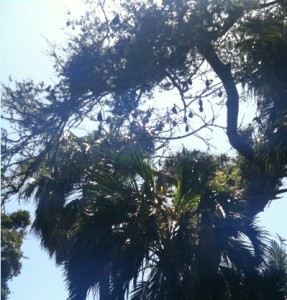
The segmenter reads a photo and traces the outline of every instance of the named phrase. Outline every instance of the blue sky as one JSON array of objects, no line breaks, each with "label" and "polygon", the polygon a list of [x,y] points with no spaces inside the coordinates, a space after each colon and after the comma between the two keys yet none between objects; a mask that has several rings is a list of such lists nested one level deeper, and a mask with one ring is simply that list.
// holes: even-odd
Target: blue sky
[{"label": "blue sky", "polygon": [[[46,39],[52,42],[63,43],[67,36],[63,30],[67,16],[66,14],[69,9],[73,15],[78,16],[83,12],[83,6],[81,0],[1,0],[1,81],[7,84],[9,75],[20,80],[26,78],[31,78],[37,81],[43,80],[47,82],[53,80],[54,75],[51,61],[45,52],[48,48]],[[11,291],[10,300],[35,300],[66,299],[67,295],[61,269],[55,267],[54,261],[49,259],[47,253],[40,248],[39,242],[33,235],[29,235],[25,241],[23,247],[24,255],[28,258],[23,260],[23,266],[21,274],[13,280],[10,284]],[[285,195],[282,199],[274,201],[270,207],[266,208],[265,212],[260,215],[260,222],[273,234],[277,233],[286,238],[287,236],[287,222],[286,218],[287,206],[287,196]],[[18,209],[15,201],[8,206],[10,210]],[[33,203],[28,203],[27,208],[33,211]]]}]

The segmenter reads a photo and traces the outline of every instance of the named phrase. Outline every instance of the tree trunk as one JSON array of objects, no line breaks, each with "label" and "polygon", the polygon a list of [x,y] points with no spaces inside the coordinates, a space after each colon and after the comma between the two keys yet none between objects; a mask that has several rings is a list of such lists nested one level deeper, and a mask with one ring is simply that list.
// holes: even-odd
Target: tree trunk
[{"label": "tree trunk", "polygon": [[238,134],[238,123],[239,101],[239,97],[237,89],[231,72],[231,68],[229,64],[224,64],[217,55],[215,50],[211,43],[209,42],[199,45],[198,44],[198,49],[213,69],[222,82],[226,92],[227,96],[227,100],[226,104],[227,108],[227,135],[231,145],[242,155],[251,161],[255,161],[253,150]]}]

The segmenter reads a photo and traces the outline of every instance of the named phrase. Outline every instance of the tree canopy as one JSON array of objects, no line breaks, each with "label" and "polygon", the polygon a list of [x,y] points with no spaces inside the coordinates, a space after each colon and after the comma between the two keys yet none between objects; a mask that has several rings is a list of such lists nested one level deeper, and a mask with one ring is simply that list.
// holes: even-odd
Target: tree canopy
[{"label": "tree canopy", "polygon": [[[3,118],[9,122],[11,128],[2,130],[2,169],[3,204],[16,194],[21,198],[34,198],[37,204],[36,218],[32,226],[51,256],[55,255],[57,263],[64,265],[71,299],[84,299],[89,289],[98,289],[102,299],[123,299],[134,281],[132,299],[251,299],[262,299],[263,287],[255,284],[256,280],[264,282],[262,270],[267,254],[266,236],[256,225],[256,215],[286,189],[281,189],[281,180],[286,176],[287,118],[286,90],[287,82],[287,33],[286,20],[287,4],[285,0],[271,1],[210,0],[148,1],[90,1],[90,10],[80,20],[67,20],[67,29],[73,33],[64,49],[52,46],[51,51],[58,80],[54,85],[36,83],[29,79],[22,82],[14,81],[3,87]],[[222,155],[217,157],[183,147],[182,153],[167,153],[170,142],[195,137],[209,146],[205,132],[223,127],[231,145],[238,153],[234,160]],[[251,123],[241,128],[238,118],[239,108],[247,99],[254,103],[254,117]],[[80,135],[78,128],[83,125],[91,129]],[[222,115],[226,111],[226,124],[222,125]],[[145,281],[138,277],[146,272]]]}]

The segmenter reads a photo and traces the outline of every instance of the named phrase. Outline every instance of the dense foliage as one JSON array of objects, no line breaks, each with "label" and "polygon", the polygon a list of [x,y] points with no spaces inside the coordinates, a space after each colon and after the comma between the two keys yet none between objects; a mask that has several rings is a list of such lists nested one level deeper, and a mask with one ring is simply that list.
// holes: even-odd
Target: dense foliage
[{"label": "dense foliage", "polygon": [[[256,215],[285,190],[280,188],[282,178],[286,176],[287,154],[287,104],[286,99],[287,73],[287,58],[286,1],[242,1],[238,0],[162,1],[90,1],[90,10],[79,21],[68,20],[67,24],[75,33],[61,53],[55,46],[51,51],[59,81],[53,86],[28,80],[3,87],[3,118],[9,121],[11,128],[3,131],[2,146],[3,170],[3,203],[16,194],[23,198],[34,198],[37,204],[36,217],[32,227],[40,237],[43,246],[65,269],[70,299],[85,299],[89,289],[99,291],[101,299],[123,299],[128,293],[132,299],[263,299],[267,291],[266,278],[274,277],[274,284],[268,286],[270,299],[284,299],[286,292],[282,279],[287,274],[274,275],[268,266],[268,256],[276,247],[270,250],[264,233],[256,224]],[[218,157],[182,148],[182,153],[169,153],[169,146],[173,141],[197,138],[209,148],[211,143],[205,133],[218,128],[224,128],[231,146],[237,151],[237,158],[231,159],[223,155]],[[240,128],[238,120],[239,107],[247,98],[254,103],[254,119],[249,125]],[[226,124],[222,126],[222,112],[225,108],[227,113]],[[79,131],[82,126],[93,130]]]},{"label": "dense foliage", "polygon": [[8,281],[14,277],[20,275],[21,265],[21,259],[23,258],[23,254],[21,250],[21,246],[28,226],[30,223],[30,219],[28,211],[20,210],[10,214],[5,213],[1,214],[1,299],[6,300],[10,292],[8,285]]}]

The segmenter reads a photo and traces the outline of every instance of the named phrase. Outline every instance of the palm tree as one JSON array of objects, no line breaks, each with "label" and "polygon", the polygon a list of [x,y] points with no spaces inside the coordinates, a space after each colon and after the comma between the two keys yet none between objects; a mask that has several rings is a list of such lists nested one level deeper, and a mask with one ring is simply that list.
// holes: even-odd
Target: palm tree
[{"label": "palm tree", "polygon": [[218,185],[218,180],[224,180],[221,178],[224,168],[220,167],[215,158],[198,152],[187,153],[184,157],[178,156],[172,159],[172,170],[176,170],[179,179],[175,195],[170,206],[166,206],[159,211],[157,215],[159,238],[149,252],[150,258],[146,265],[149,274],[144,281],[140,281],[132,294],[131,299],[243,299],[248,293],[249,277],[259,276],[259,268],[263,260],[266,251],[265,238],[265,233],[256,226],[254,219],[249,219],[244,212],[245,202],[234,197],[227,187],[222,190],[222,184]]},{"label": "palm tree", "polygon": [[152,168],[147,155],[127,141],[120,141],[117,148],[106,138],[102,138],[100,143],[92,137],[77,138],[73,134],[63,140],[57,152],[46,160],[40,173],[35,174],[35,181],[26,188],[26,197],[35,191],[37,203],[36,217],[33,227],[51,256],[55,255],[57,263],[64,266],[69,294],[69,299],[78,300],[85,299],[89,289],[100,293],[100,299],[124,299],[132,288],[131,299],[235,299],[247,291],[241,287],[248,284],[248,274],[257,273],[265,252],[264,235],[257,227],[254,220],[247,217],[245,203],[238,193],[240,182],[235,165],[230,164],[225,157],[216,158],[199,152],[189,152],[184,155],[177,155],[167,160],[164,169],[158,172]]},{"label": "palm tree", "polygon": [[[99,290],[101,299],[123,299],[131,280],[139,274],[144,260],[148,253],[152,240],[156,238],[157,233],[154,229],[154,217],[151,211],[161,205],[161,197],[153,191],[155,173],[145,160],[145,155],[135,145],[132,141],[110,136],[90,136],[79,138],[70,133],[65,135],[58,149],[48,157],[25,191],[26,197],[34,195],[37,202],[36,218],[33,224],[33,229],[40,238],[43,247],[48,250],[49,254],[55,257],[57,263],[64,266],[69,293],[69,299],[85,299],[88,291],[92,289]],[[117,146],[115,151],[115,142]]]},{"label": "palm tree", "polygon": [[275,299],[282,300],[286,299],[287,295],[287,254],[286,249],[281,238],[279,236],[280,244],[273,240],[270,243],[269,252],[268,250],[267,260],[263,268],[262,275],[261,285],[265,298],[263,299]]},{"label": "palm tree", "polygon": [[150,213],[154,207],[155,196],[152,191],[153,181],[150,168],[139,159],[140,152],[132,152],[121,156],[110,154],[113,162],[114,173],[109,174],[105,171],[97,177],[97,186],[91,185],[86,187],[87,202],[83,211],[71,229],[70,246],[68,256],[65,261],[65,266],[71,299],[84,299],[89,288],[97,289],[99,286],[100,299],[123,299],[129,288],[130,281],[139,274],[151,244],[157,233],[154,229],[154,216]]}]

